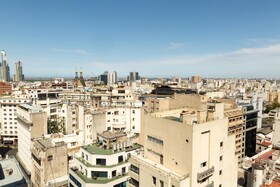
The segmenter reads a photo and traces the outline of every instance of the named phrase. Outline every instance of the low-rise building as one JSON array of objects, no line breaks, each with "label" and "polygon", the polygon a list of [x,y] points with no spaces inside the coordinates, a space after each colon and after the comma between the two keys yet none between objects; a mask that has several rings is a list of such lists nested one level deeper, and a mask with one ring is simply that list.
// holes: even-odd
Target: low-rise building
[{"label": "low-rise building", "polygon": [[76,163],[76,167],[70,168],[69,173],[69,186],[74,187],[125,187],[128,179],[128,175],[127,173],[130,165],[127,160],[130,156],[137,153],[141,147],[137,144],[133,144],[130,140],[126,138],[126,134],[120,133],[105,132],[105,133],[99,135],[97,143],[87,145],[81,147],[80,152],[75,158]]}]

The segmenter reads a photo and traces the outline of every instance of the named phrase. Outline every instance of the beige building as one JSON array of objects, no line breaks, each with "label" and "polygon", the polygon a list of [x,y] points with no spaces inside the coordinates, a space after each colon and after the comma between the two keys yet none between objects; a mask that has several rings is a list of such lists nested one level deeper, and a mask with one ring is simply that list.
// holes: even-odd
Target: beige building
[{"label": "beige building", "polygon": [[238,166],[240,167],[242,166],[242,162],[243,144],[243,127],[244,123],[243,114],[242,110],[238,109],[233,109],[231,110],[225,110],[225,115],[228,119],[228,134],[231,135],[233,134],[235,137],[235,149],[236,147],[235,154],[237,155],[238,161]]},{"label": "beige building", "polygon": [[268,92],[266,96],[266,102],[278,102],[279,104],[280,100],[280,92],[272,91],[273,92]]},{"label": "beige building", "polygon": [[206,103],[208,99],[208,96],[189,94],[175,94],[171,97],[166,97],[162,98],[156,97],[150,97],[145,100],[145,103],[144,108],[146,112],[151,112],[168,110],[173,109],[185,108],[189,108],[206,109]]},{"label": "beige building", "polygon": [[[127,186],[140,186],[151,187],[155,186],[166,187],[233,187],[237,186],[237,159],[235,155],[235,135],[228,135],[228,120],[224,115],[224,103],[214,102],[203,106],[200,102],[196,107],[180,109],[157,112],[144,115],[143,123],[140,136],[140,143],[145,146],[142,154],[136,156],[132,156],[130,160],[131,165],[129,173],[131,177]],[[190,103],[195,102],[192,99]]]},{"label": "beige building", "polygon": [[17,107],[17,111],[18,133],[18,158],[20,163],[28,174],[30,175],[32,166],[31,153],[30,149],[31,147],[31,140],[38,137],[42,136],[42,135],[47,133],[47,116],[46,112],[44,112],[42,108],[34,106],[27,104],[22,104],[18,106]]},{"label": "beige building", "polygon": [[31,178],[32,186],[37,187],[58,186],[56,187],[64,186],[66,187],[68,182],[68,162],[67,145],[63,141],[59,142],[53,142],[52,139],[44,138],[38,138],[33,141],[31,150],[32,154],[32,165]]}]

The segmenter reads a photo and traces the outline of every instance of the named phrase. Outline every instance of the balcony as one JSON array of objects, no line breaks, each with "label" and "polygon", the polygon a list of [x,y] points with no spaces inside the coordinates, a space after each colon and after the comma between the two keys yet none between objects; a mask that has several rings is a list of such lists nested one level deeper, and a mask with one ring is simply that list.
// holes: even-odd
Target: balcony
[{"label": "balcony", "polygon": [[212,176],[214,172],[214,166],[210,168],[205,171],[202,172],[197,174],[197,178],[198,182],[202,182],[203,180],[208,178]]},{"label": "balcony", "polygon": [[125,128],[126,126],[126,122],[113,122],[112,125],[113,128]]},{"label": "balcony", "polygon": [[130,170],[128,171],[128,175],[134,179],[139,180],[139,174],[136,173]]}]

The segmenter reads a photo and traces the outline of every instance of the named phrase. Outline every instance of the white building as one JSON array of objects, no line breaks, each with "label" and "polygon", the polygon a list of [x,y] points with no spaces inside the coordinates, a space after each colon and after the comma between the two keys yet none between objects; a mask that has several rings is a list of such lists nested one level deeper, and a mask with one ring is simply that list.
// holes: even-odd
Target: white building
[{"label": "white building", "polygon": [[111,71],[113,72],[108,72],[107,79],[107,85],[110,85],[108,86],[113,85],[116,83],[117,83],[118,79],[117,78],[117,72],[115,71]]},{"label": "white building", "polygon": [[27,99],[11,98],[7,97],[3,97],[1,98],[0,99],[0,114],[1,134],[1,138],[3,142],[3,143],[12,144],[17,144],[18,137],[18,133],[17,116],[16,117],[17,110],[17,106],[20,104],[27,103],[31,101]]},{"label": "white building", "polygon": [[[114,140],[112,139],[117,139],[117,143],[119,139],[126,138],[125,134],[106,133],[106,135],[102,135],[103,137],[99,139],[99,144],[91,144],[81,147],[80,152],[75,158],[76,163],[76,167],[70,168],[69,173],[69,185],[72,187],[81,187],[79,186],[88,187],[122,187],[126,186],[126,181],[129,179],[127,174],[130,164],[126,161],[130,155],[137,154],[137,150],[139,150],[140,146],[136,144],[133,144],[129,141],[122,141],[123,143],[117,146],[107,147],[105,145],[112,145]],[[101,141],[103,141],[103,146]]]},{"label": "white building", "polygon": [[115,108],[110,108],[106,110],[106,126],[107,130],[112,131],[123,131],[133,133],[140,133],[141,117],[141,108],[129,107],[123,108],[117,107]]}]

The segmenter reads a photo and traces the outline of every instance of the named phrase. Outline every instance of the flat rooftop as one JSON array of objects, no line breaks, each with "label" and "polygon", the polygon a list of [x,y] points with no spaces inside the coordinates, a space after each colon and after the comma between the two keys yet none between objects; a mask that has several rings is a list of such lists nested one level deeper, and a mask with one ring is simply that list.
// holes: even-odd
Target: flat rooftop
[{"label": "flat rooftop", "polygon": [[34,140],[34,144],[36,148],[37,147],[39,149],[50,148],[55,146],[55,145],[50,138],[40,138],[42,139],[38,139]]},{"label": "flat rooftop", "polygon": [[[81,147],[84,149],[91,154],[107,155],[111,155],[118,152],[120,151],[114,151],[111,149],[105,149],[101,146],[99,146],[96,144],[91,144],[87,145]],[[131,151],[136,149],[140,149],[141,147],[141,145],[137,144],[133,144],[133,145],[123,149],[125,150],[123,151]]]},{"label": "flat rooftop", "polygon": [[125,136],[127,135],[123,132],[114,132],[106,131],[102,133],[99,133],[97,134],[105,139],[111,139],[120,137]]},{"label": "flat rooftop", "polygon": [[42,108],[40,107],[27,104],[22,104],[18,106],[24,110],[29,111],[31,111],[32,113],[37,112],[41,112],[42,110]]},{"label": "flat rooftop", "polygon": [[19,166],[19,165],[15,159],[16,158],[9,158],[0,161],[0,185],[3,186],[12,186],[27,187],[27,185]]}]

